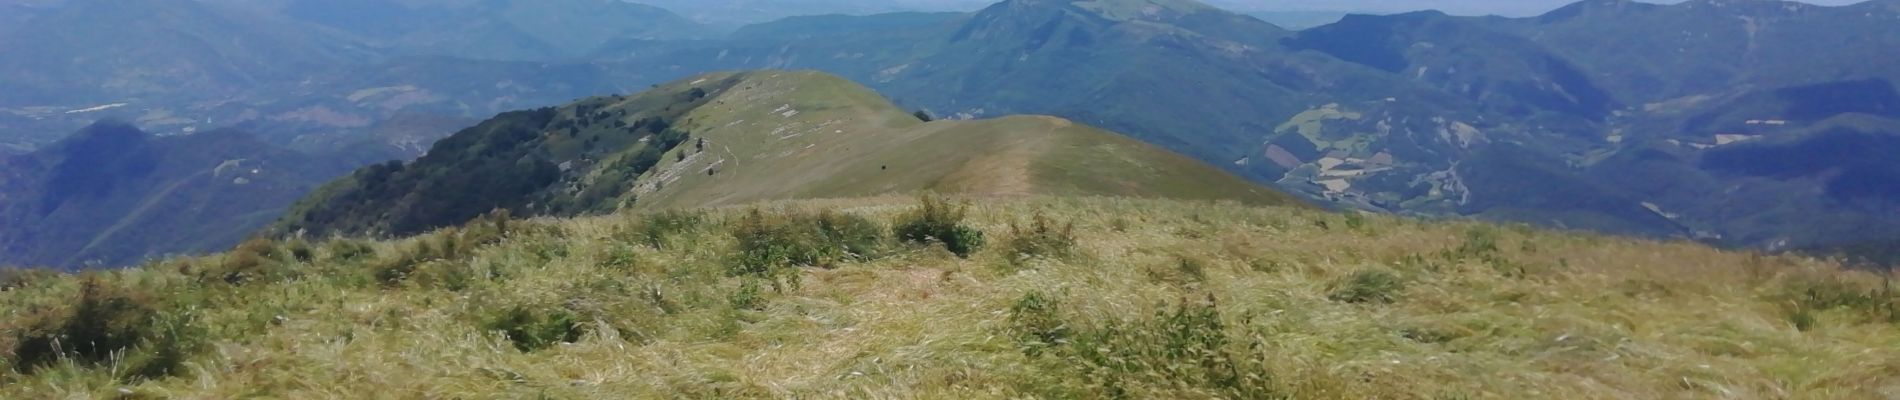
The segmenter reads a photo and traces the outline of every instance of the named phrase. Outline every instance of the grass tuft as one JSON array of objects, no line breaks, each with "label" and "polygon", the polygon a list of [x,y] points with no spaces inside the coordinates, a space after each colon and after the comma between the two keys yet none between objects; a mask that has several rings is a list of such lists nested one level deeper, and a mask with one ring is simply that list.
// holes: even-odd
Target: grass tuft
[{"label": "grass tuft", "polygon": [[1065,260],[1075,256],[1077,240],[1074,235],[1074,222],[1058,223],[1041,212],[1034,214],[1029,226],[1011,225],[1012,234],[1008,243],[1014,261],[1020,262],[1030,259],[1039,258]]},{"label": "grass tuft", "polygon": [[968,212],[968,204],[953,204],[948,200],[936,195],[928,195],[921,196],[919,208],[901,217],[895,229],[895,233],[898,238],[909,243],[942,243],[946,249],[962,258],[968,258],[984,245],[984,235],[982,231],[963,224]]},{"label": "grass tuft", "polygon": [[1354,272],[1341,282],[1337,283],[1328,298],[1334,301],[1349,303],[1393,303],[1406,286],[1406,281],[1396,273],[1381,269],[1364,269]]},{"label": "grass tuft", "polygon": [[572,343],[578,341],[584,333],[583,326],[578,315],[568,310],[560,308],[540,308],[521,306],[514,306],[503,310],[489,320],[487,327],[491,330],[503,333],[517,349],[523,352],[533,352],[561,343]]},{"label": "grass tuft", "polygon": [[107,367],[118,379],[136,380],[164,377],[182,371],[183,362],[198,346],[201,335],[191,329],[193,319],[189,313],[162,312],[152,294],[109,284],[96,275],[89,275],[81,280],[76,299],[69,306],[38,310],[13,326],[7,327],[12,345],[6,360],[18,372],[29,373],[67,361],[81,367]]},{"label": "grass tuft", "polygon": [[1039,356],[1046,350],[1057,346],[1066,345],[1072,333],[1068,324],[1063,319],[1056,299],[1040,291],[1031,291],[1020,298],[1011,306],[1008,318],[1008,331],[1014,338],[1024,353],[1032,357]]},{"label": "grass tuft", "polygon": [[[1053,365],[1064,373],[1075,374],[1086,383],[1086,397],[1126,398],[1202,398],[1275,399],[1288,398],[1274,380],[1273,359],[1261,350],[1265,347],[1257,339],[1239,335],[1226,323],[1215,299],[1210,295],[1205,301],[1181,301],[1178,306],[1161,308],[1145,318],[1089,324],[1072,332],[1060,330],[1063,337],[1053,349]],[[1037,315],[1032,321],[1045,326],[1053,323],[1039,320],[1053,317],[1054,309],[1032,309],[1027,315]]]},{"label": "grass tuft", "polygon": [[736,276],[762,277],[773,281],[776,287],[781,279],[797,279],[795,267],[835,267],[838,263],[867,260],[877,257],[882,250],[885,239],[883,228],[874,222],[862,216],[826,211],[816,213],[796,212],[771,213],[755,209],[747,213],[733,226],[731,234],[738,244],[729,273]]}]

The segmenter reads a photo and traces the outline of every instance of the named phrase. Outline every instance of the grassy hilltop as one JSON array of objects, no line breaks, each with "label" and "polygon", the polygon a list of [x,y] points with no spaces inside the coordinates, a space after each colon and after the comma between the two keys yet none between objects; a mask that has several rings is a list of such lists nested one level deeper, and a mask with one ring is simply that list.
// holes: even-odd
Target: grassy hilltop
[{"label": "grassy hilltop", "polygon": [[1106,131],[1051,116],[1016,116],[992,119],[926,121],[867,88],[818,71],[767,71],[704,74],[683,79],[631,95],[590,98],[557,107],[505,113],[442,140],[418,161],[370,166],[320,189],[291,208],[276,229],[282,232],[409,235],[460,223],[500,207],[525,216],[595,215],[621,209],[662,209],[743,204],[769,200],[857,197],[926,191],[984,196],[1093,195],[1239,201],[1265,205],[1297,204],[1299,199],[1249,182],[1204,163]]},{"label": "grassy hilltop", "polygon": [[[13,271],[0,280],[0,398],[128,397],[133,398],[1026,398],[1883,398],[1900,393],[1900,335],[1894,294],[1879,276],[1816,260],[1724,252],[1693,244],[1661,243],[1472,223],[1439,223],[1228,203],[1112,198],[1031,198],[948,201],[878,198],[760,203],[699,211],[633,212],[568,219],[487,216],[458,227],[393,241],[252,241],[229,253],[78,276]],[[947,245],[905,240],[942,237]]]}]

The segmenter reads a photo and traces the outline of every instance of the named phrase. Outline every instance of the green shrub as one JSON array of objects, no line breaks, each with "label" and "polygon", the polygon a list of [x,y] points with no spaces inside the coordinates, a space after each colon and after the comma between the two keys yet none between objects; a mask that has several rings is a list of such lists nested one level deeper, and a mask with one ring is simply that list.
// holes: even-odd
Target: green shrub
[{"label": "green shrub", "polygon": [[1008,243],[1013,255],[1019,259],[1036,258],[1068,259],[1075,255],[1076,240],[1073,233],[1074,223],[1059,224],[1039,212],[1034,215],[1031,224],[1026,227],[1014,224],[1011,225],[1012,235]]},{"label": "green shrub", "polygon": [[151,379],[175,375],[184,372],[184,363],[203,346],[204,334],[195,324],[195,315],[187,312],[161,312],[154,317],[151,324],[147,329],[148,337],[143,340],[137,350],[126,352],[121,364],[126,367],[123,378]]},{"label": "green shrub", "polygon": [[287,279],[292,272],[290,265],[295,263],[290,252],[277,242],[263,238],[253,238],[240,244],[227,253],[222,261],[216,268],[206,269],[199,274],[200,278],[219,281],[234,285],[242,285],[246,283]]},{"label": "green shrub", "polygon": [[766,303],[762,289],[758,281],[751,279],[745,279],[741,283],[738,289],[729,297],[729,303],[732,308],[738,310],[764,310]]},{"label": "green shrub", "polygon": [[1838,276],[1801,274],[1785,279],[1780,283],[1780,291],[1772,300],[1784,305],[1788,319],[1798,330],[1805,331],[1813,329],[1818,323],[1818,313],[1826,311],[1843,311],[1855,314],[1866,322],[1900,323],[1900,293],[1896,293],[1890,283],[1885,283],[1879,287],[1854,282]]},{"label": "green shrub", "polygon": [[296,237],[285,242],[284,246],[290,257],[290,259],[298,263],[308,263],[315,260],[315,249],[309,241],[301,237]]},{"label": "green shrub", "polygon": [[331,241],[324,246],[327,260],[338,262],[351,262],[376,256],[376,249],[364,240],[339,238]]},{"label": "green shrub", "polygon": [[439,241],[433,237],[417,237],[414,241],[400,247],[395,253],[370,266],[371,273],[377,281],[385,285],[394,286],[406,280],[424,263],[439,259],[442,254],[437,245]]},{"label": "green shrub", "polygon": [[464,252],[452,254],[458,258],[468,250],[500,243],[512,234],[517,225],[513,219],[511,211],[505,209],[496,209],[465,224],[456,237],[458,248]]},{"label": "green shrub", "polygon": [[885,239],[883,229],[874,222],[860,216],[826,211],[814,214],[797,212],[777,214],[769,214],[759,210],[752,210],[738,221],[731,232],[737,243],[738,247],[731,271],[734,275],[756,276],[776,278],[791,275],[787,268],[800,266],[825,267],[841,262],[865,260],[875,257],[881,250]]},{"label": "green shrub", "polygon": [[1024,353],[1032,357],[1041,355],[1046,349],[1066,344],[1071,334],[1070,326],[1061,317],[1058,301],[1041,292],[1029,292],[1011,306],[1007,322],[1008,331],[1013,336]]},{"label": "green shrub", "polygon": [[1495,228],[1487,227],[1474,227],[1466,232],[1464,242],[1452,254],[1461,258],[1481,258],[1495,254],[1499,251],[1499,233]]},{"label": "green shrub", "polygon": [[640,258],[631,245],[608,245],[602,250],[604,253],[600,258],[597,266],[619,270],[630,270],[640,265]]},{"label": "green shrub", "polygon": [[0,267],[0,292],[3,292],[30,287],[61,275],[57,272],[46,269],[36,269],[9,267]]},{"label": "green shrub", "polygon": [[479,249],[498,244],[507,238],[517,227],[506,210],[497,210],[489,214],[471,221],[463,226],[443,228],[433,233],[414,238],[412,242],[400,248],[397,253],[370,266],[375,279],[387,285],[400,284],[413,276],[423,265],[434,262],[460,262],[469,260]]},{"label": "green shrub", "polygon": [[113,363],[123,372],[122,378],[145,379],[165,376],[178,372],[185,358],[197,348],[197,335],[190,331],[191,318],[188,314],[160,313],[151,294],[107,285],[94,275],[82,279],[78,295],[69,308],[37,310],[6,330],[12,332],[12,348],[8,361],[16,370],[24,373],[65,360],[89,367]]},{"label": "green shrub", "polygon": [[[853,214],[837,213],[828,210],[818,213],[813,220],[802,222],[816,225],[818,236],[831,252],[826,254],[839,259],[859,261],[873,259],[879,256],[885,245],[887,235],[883,227],[868,218]],[[811,260],[815,262],[824,262],[824,260]]]},{"label": "green shrub", "polygon": [[1102,391],[1098,397],[1119,398],[1170,398],[1193,397],[1248,399],[1272,399],[1285,398],[1273,381],[1270,360],[1257,350],[1265,346],[1256,339],[1231,334],[1212,296],[1203,302],[1183,301],[1178,307],[1158,309],[1151,317],[1130,321],[1115,321],[1072,330],[1066,343],[1054,349],[1056,365],[1078,374],[1090,387]]},{"label": "green shrub", "polygon": [[1145,271],[1148,278],[1153,282],[1179,286],[1185,286],[1206,281],[1209,261],[1201,257],[1189,255],[1177,255],[1172,263],[1168,263],[1148,266]]},{"label": "green shrub", "polygon": [[673,211],[665,211],[647,215],[637,223],[637,232],[640,241],[650,247],[657,249],[664,249],[669,238],[679,234],[695,230],[705,222],[706,218],[704,214],[695,212]]},{"label": "green shrub", "polygon": [[1367,218],[1361,213],[1354,211],[1350,211],[1346,213],[1344,223],[1350,229],[1358,231],[1364,231],[1368,226]]},{"label": "green shrub", "polygon": [[1813,330],[1818,325],[1819,321],[1816,315],[1816,310],[1806,305],[1797,303],[1789,305],[1786,309],[1787,317],[1792,325],[1799,331],[1805,332]]},{"label": "green shrub", "polygon": [[1392,272],[1376,269],[1369,269],[1355,272],[1342,282],[1329,294],[1328,298],[1334,301],[1350,303],[1367,303],[1371,302],[1388,303],[1394,301],[1399,293],[1404,290],[1406,284],[1402,277]]},{"label": "green shrub", "polygon": [[967,204],[951,204],[946,200],[933,195],[925,195],[920,200],[921,204],[919,208],[901,217],[895,229],[895,233],[898,238],[909,243],[922,243],[939,242],[944,244],[946,249],[960,257],[967,258],[984,245],[983,231],[962,224],[967,212]]},{"label": "green shrub", "polygon": [[503,333],[521,352],[531,352],[549,347],[558,343],[572,343],[579,340],[583,333],[583,325],[579,316],[568,310],[560,308],[540,308],[516,306],[506,309],[489,320],[487,325],[488,329]]}]

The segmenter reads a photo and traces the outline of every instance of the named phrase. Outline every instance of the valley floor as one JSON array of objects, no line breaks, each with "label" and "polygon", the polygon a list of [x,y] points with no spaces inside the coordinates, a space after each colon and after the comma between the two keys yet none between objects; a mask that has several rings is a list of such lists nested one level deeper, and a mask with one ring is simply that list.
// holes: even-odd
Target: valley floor
[{"label": "valley floor", "polygon": [[[903,243],[887,231],[918,206],[910,198],[782,202],[699,212],[617,215],[566,220],[491,220],[400,241],[252,242],[227,255],[156,262],[140,268],[79,277],[10,272],[0,279],[1,398],[133,397],[168,398],[1103,398],[1894,398],[1900,395],[1900,323],[1882,277],[1815,260],[1724,252],[1693,244],[1661,243],[1473,223],[1445,223],[1226,204],[1106,198],[983,200],[970,205],[967,223],[983,232],[986,244],[965,259],[936,246]],[[131,350],[88,357],[70,333],[92,326],[96,341],[137,342]],[[64,338],[66,357],[45,356],[46,338]],[[868,220],[876,230],[835,229]],[[842,239],[835,232],[875,233]]]}]

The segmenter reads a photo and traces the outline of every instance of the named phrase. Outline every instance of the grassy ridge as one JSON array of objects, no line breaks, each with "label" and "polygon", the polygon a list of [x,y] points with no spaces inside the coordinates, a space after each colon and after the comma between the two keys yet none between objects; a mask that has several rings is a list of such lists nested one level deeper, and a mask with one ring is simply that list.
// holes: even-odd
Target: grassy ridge
[{"label": "grassy ridge", "polygon": [[[1900,386],[1900,326],[1895,325],[1895,297],[1877,276],[1821,261],[1723,252],[1692,244],[1659,243],[1479,224],[1441,223],[1218,203],[1098,198],[989,201],[969,205],[960,219],[954,201],[926,214],[902,198],[772,203],[696,212],[630,213],[565,220],[490,218],[399,241],[253,242],[227,254],[82,276],[7,273],[0,283],[1,398],[39,398],[131,394],[158,397],[470,397],[641,398],[884,397],[917,398],[1121,397],[1142,398],[1873,398]],[[20,364],[42,333],[99,321],[166,321],[171,330],[116,329],[135,350]],[[909,231],[979,241],[966,259],[935,245],[906,242]]]},{"label": "grassy ridge", "polygon": [[[657,209],[738,204],[769,200],[869,196],[922,191],[988,196],[1055,195],[1102,195],[1236,200],[1252,204],[1279,205],[1300,203],[1298,199],[1251,183],[1206,164],[1116,134],[1063,119],[1043,116],[1018,116],[980,120],[921,121],[869,89],[839,77],[811,71],[760,71],[745,73],[732,89],[722,91],[708,104],[684,116],[681,129],[692,132],[695,146],[683,146],[664,158],[655,172],[641,177],[637,207]],[[717,75],[680,81],[715,79]]]},{"label": "grassy ridge", "polygon": [[814,71],[764,71],[700,74],[632,95],[591,98],[558,107],[505,113],[441,141],[418,161],[370,166],[322,188],[296,204],[274,229],[278,232],[409,235],[459,223],[499,207],[521,215],[564,216],[599,214],[623,208],[662,209],[733,205],[772,200],[854,197],[930,191],[978,196],[1091,195],[1235,200],[1258,205],[1297,204],[1298,199],[1251,183],[1206,164],[1105,131],[1053,117],[1025,116],[969,121],[924,121],[869,89],[838,77]]}]

